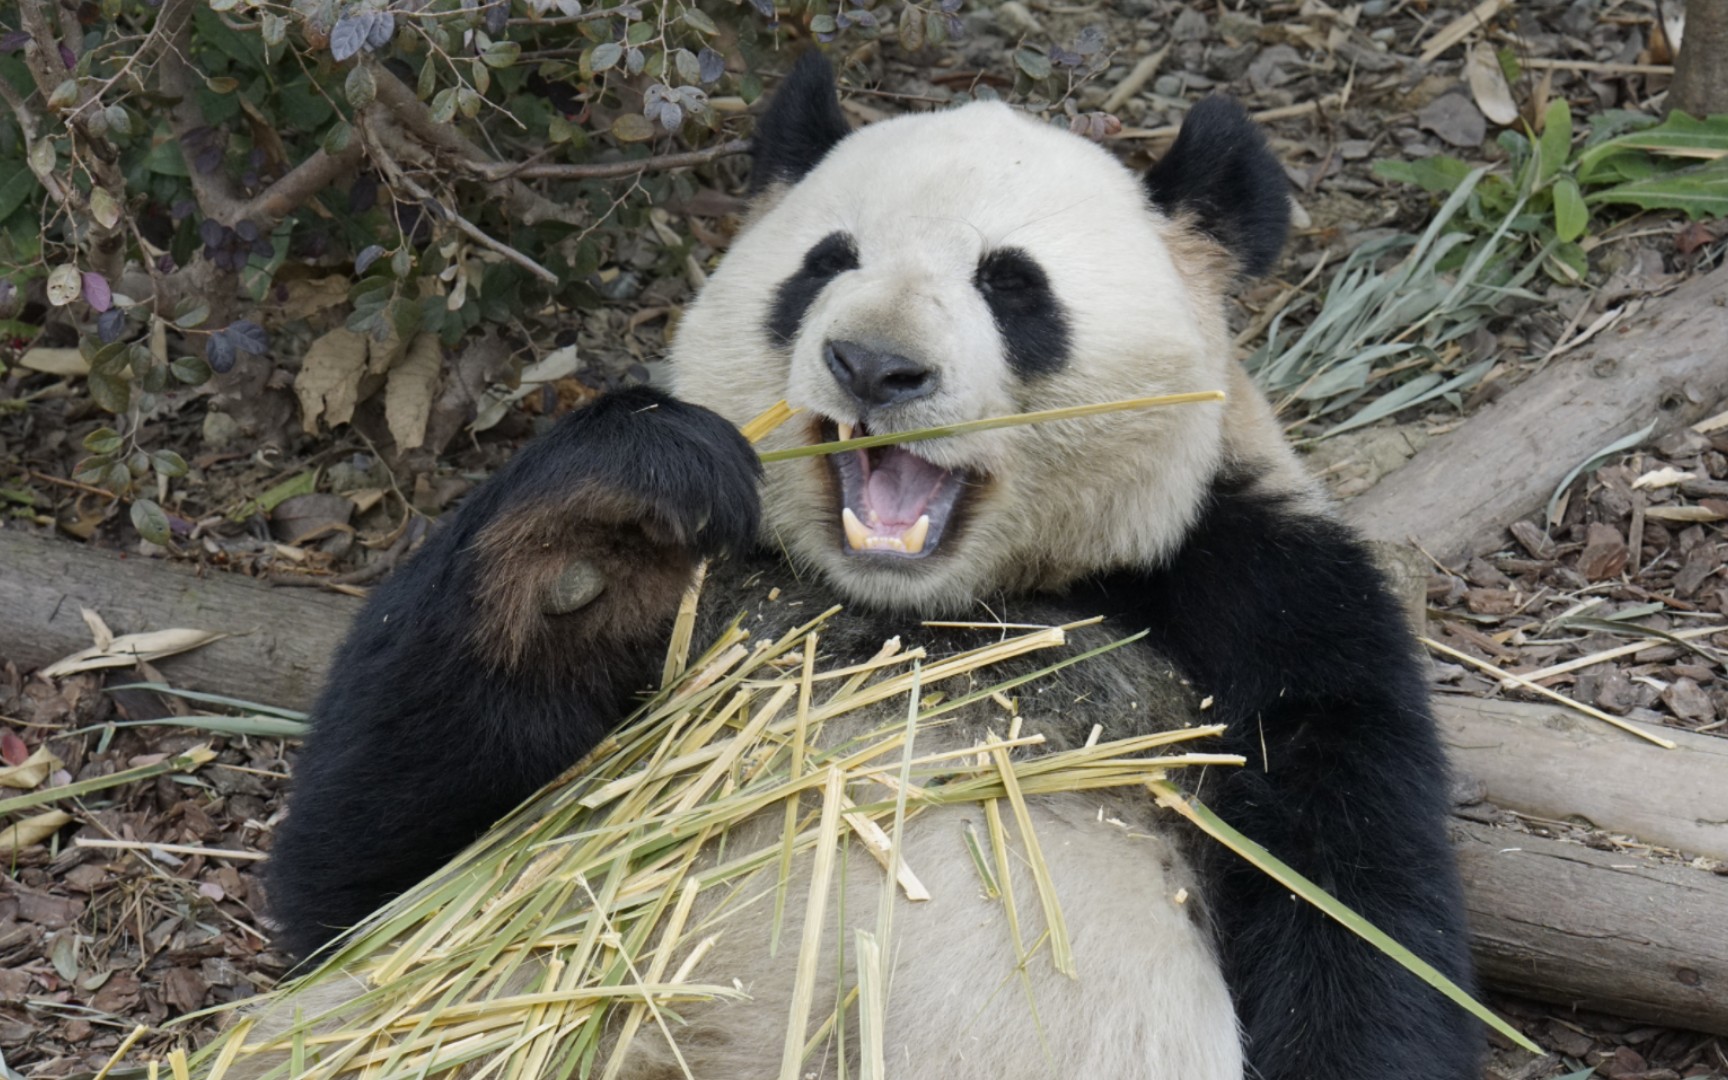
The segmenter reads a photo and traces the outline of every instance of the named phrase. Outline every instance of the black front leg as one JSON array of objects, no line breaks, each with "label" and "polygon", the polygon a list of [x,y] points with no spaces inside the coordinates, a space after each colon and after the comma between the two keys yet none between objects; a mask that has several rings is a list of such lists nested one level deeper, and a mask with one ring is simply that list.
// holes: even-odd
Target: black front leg
[{"label": "black front leg", "polygon": [[[1429,708],[1427,687],[1406,622],[1362,543],[1337,523],[1294,509],[1287,498],[1255,492],[1250,483],[1221,484],[1184,548],[1158,572],[1115,575],[1098,583],[1104,604],[1131,626],[1150,626],[1152,639],[1212,697],[1231,752],[1245,756],[1245,768],[1208,771],[1198,795],[1219,815],[1468,990],[1472,983],[1460,888],[1444,827],[1449,808],[1445,764]],[[1393,961],[1218,845],[1204,845],[1206,893],[1253,1069],[1267,1080],[1464,1080],[1478,1076],[1481,1039],[1475,1019]]]},{"label": "black front leg", "polygon": [[751,544],[758,524],[758,457],[733,426],[709,411],[640,388],[617,393],[569,416],[514,457],[464,502],[413,558],[372,594],[336,657],[312,716],[313,733],[295,763],[291,811],[274,839],[268,883],[272,911],[289,951],[302,958],[435,869],[513,807],[582,756],[631,708],[632,696],[654,684],[675,610],[700,558]]}]

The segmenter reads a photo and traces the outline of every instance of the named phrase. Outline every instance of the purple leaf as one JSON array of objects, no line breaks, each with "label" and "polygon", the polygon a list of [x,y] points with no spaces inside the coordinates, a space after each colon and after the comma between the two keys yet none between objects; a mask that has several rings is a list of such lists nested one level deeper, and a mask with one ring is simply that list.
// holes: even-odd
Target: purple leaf
[{"label": "purple leaf", "polygon": [[483,28],[494,38],[501,37],[506,31],[508,24],[509,4],[503,0],[492,0],[486,6],[483,17]]},{"label": "purple leaf", "polygon": [[718,80],[725,72],[725,60],[721,53],[709,48],[703,48],[697,55],[700,81],[704,83],[712,83]]},{"label": "purple leaf", "polygon": [[370,27],[365,46],[370,51],[375,51],[390,43],[395,31],[394,16],[389,12],[382,12],[375,17]]},{"label": "purple leaf", "polygon": [[21,50],[28,44],[31,38],[27,32],[21,31],[12,31],[0,35],[0,53],[9,53]]},{"label": "purple leaf", "polygon": [[[104,344],[110,344],[119,339],[125,329],[126,319],[122,309],[111,307],[101,313],[97,320],[97,327],[99,338]],[[84,289],[88,299],[89,285],[87,281]]]},{"label": "purple leaf", "polygon": [[212,146],[198,153],[194,160],[194,166],[202,174],[212,174],[220,167],[222,160],[222,152],[220,148]]},{"label": "purple leaf", "polygon": [[242,219],[233,226],[234,233],[242,240],[248,243],[255,241],[260,236],[258,226],[249,219]]},{"label": "purple leaf", "polygon": [[751,0],[752,5],[758,13],[758,14],[765,18],[775,22],[777,14],[774,6],[773,0]]},{"label": "purple leaf", "polygon": [[213,219],[206,218],[199,224],[199,235],[205,246],[210,249],[220,248],[225,243],[229,230],[219,222]]},{"label": "purple leaf", "polygon": [[225,332],[236,349],[256,355],[262,355],[268,350],[269,344],[268,334],[257,323],[247,320],[241,320],[231,324]]},{"label": "purple leaf", "polygon": [[348,60],[366,46],[376,17],[374,13],[361,12],[344,16],[337,21],[330,34],[330,46],[332,57],[339,62]]},{"label": "purple leaf", "polygon": [[1089,56],[1098,52],[1103,49],[1106,40],[1103,28],[1097,25],[1093,25],[1085,28],[1080,32],[1075,41],[1074,50],[1082,56]]},{"label": "purple leaf", "polygon": [[357,255],[354,265],[354,269],[357,274],[362,274],[384,254],[384,249],[381,245],[373,244],[365,248]]},{"label": "purple leaf", "polygon": [[374,207],[377,201],[378,183],[377,177],[370,173],[361,173],[355,180],[349,191],[349,211],[354,214],[364,213]]},{"label": "purple leaf", "polygon": [[197,204],[194,199],[184,198],[175,201],[170,208],[170,217],[173,222],[177,223],[189,216],[197,210]]},{"label": "purple leaf", "polygon": [[86,271],[82,273],[82,297],[96,312],[108,312],[112,305],[112,295],[110,286],[105,276],[98,272]]},{"label": "purple leaf", "polygon": [[220,374],[225,374],[233,368],[235,361],[235,349],[228,337],[228,330],[211,333],[206,342],[206,360],[212,370]]},{"label": "purple leaf", "polygon": [[70,71],[76,69],[77,58],[70,48],[63,44],[61,44],[58,51],[61,58],[66,69]]}]

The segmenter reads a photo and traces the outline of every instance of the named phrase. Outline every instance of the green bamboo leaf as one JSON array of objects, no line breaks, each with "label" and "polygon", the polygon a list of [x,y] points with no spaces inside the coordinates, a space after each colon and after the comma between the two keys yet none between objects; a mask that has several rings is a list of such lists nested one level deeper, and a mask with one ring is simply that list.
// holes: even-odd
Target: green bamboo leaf
[{"label": "green bamboo leaf", "polygon": [[1438,970],[1220,818],[1199,801],[1185,798],[1167,782],[1158,781],[1148,784],[1162,806],[1169,807],[1297,895],[1398,962],[1408,970],[1521,1047],[1534,1053],[1541,1053],[1541,1048],[1476,1000]]},{"label": "green bamboo leaf", "polygon": [[214,759],[215,755],[207,746],[199,745],[164,761],[120,771],[109,775],[35,791],[0,801],[0,815],[76,797],[169,773],[192,771]]}]

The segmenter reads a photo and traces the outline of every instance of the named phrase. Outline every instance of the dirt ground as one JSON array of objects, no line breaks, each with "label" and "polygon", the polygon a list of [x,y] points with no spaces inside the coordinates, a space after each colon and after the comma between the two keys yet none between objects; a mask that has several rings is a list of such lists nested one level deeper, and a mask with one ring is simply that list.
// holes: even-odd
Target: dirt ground
[{"label": "dirt ground", "polygon": [[[190,704],[120,687],[138,674],[84,674],[50,684],[6,664],[0,674],[0,766],[17,766],[45,747],[59,760],[48,782],[58,784],[146,766],[207,741],[217,756],[193,774],[154,778],[57,804],[74,819],[52,842],[23,849],[0,884],[0,1076],[71,1077],[101,1067],[134,1024],[149,1024],[146,1049],[199,1041],[221,1021],[208,1017],[161,1029],[171,1018],[267,990],[284,972],[285,958],[270,947],[258,870],[281,812],[294,747],[274,739],[214,736],[150,722],[192,711]],[[1499,155],[1462,80],[1460,47],[1422,64],[1420,46],[1467,9],[1465,3],[1376,0],[1335,10],[1315,1],[1185,6],[1166,0],[978,4],[950,67],[911,62],[889,50],[869,63],[876,81],[849,96],[858,119],[926,106],[979,79],[1007,88],[1015,40],[1073,42],[1089,26],[1103,29],[1113,66],[1073,94],[1077,112],[1099,109],[1142,58],[1168,48],[1156,73],[1114,111],[1130,132],[1115,148],[1142,164],[1168,143],[1135,133],[1179,122],[1185,104],[1214,89],[1228,90],[1256,110],[1284,110],[1268,126],[1302,208],[1296,237],[1275,279],[1249,289],[1235,317],[1246,327],[1318,263],[1392,229],[1419,229],[1433,205],[1426,196],[1375,179],[1373,160],[1448,152],[1481,162]],[[1433,567],[1429,632],[1461,650],[1528,673],[1596,654],[1626,641],[1613,624],[1634,620],[1676,637],[1546,678],[1545,683],[1607,711],[1649,724],[1728,736],[1728,575],[1728,431],[1674,436],[1593,469],[1557,509],[1554,529],[1513,522],[1501,551],[1461,566]],[[590,317],[572,334],[586,365],[477,440],[460,440],[437,462],[392,454],[377,416],[273,456],[205,446],[197,394],[161,421],[155,445],[177,448],[194,467],[180,513],[197,528],[187,549],[207,564],[292,585],[360,590],[395,564],[423,532],[423,519],[458,499],[541,421],[616,381],[642,376],[663,348],[661,312],[686,298],[686,281],[654,281]],[[1529,0],[1495,24],[1488,40],[1553,64],[1540,74],[1580,112],[1649,107],[1664,77],[1572,68],[1663,60],[1648,0]],[[1582,316],[1585,323],[1614,299],[1656,290],[1689,272],[1721,234],[1649,214],[1607,230],[1592,256],[1603,290],[1551,287],[1546,303],[1503,320],[1471,346],[1505,358],[1467,409],[1534,366]],[[1491,996],[1491,1002],[1550,1053],[1539,1058],[1496,1044],[1484,1075],[1492,1080],[1548,1080],[1588,1069],[1619,1080],[1728,1076],[1728,1040]],[[98,416],[80,396],[64,396],[0,416],[0,457],[13,527],[33,528],[148,554],[111,502],[66,480]],[[682,220],[700,239],[698,261],[720,249],[737,202],[734,170],[720,168]],[[324,469],[325,489],[285,501],[270,515],[227,512],[316,465]],[[1326,478],[1346,497],[1373,481],[1368,449],[1321,458]],[[1439,405],[1398,424],[1398,439],[1412,445],[1458,422],[1458,408]],[[1461,666],[1435,663],[1437,692],[1494,695],[1493,681]],[[0,386],[15,394],[27,373],[13,372]],[[368,504],[337,492],[376,491]],[[632,273],[628,249],[613,270]]]}]

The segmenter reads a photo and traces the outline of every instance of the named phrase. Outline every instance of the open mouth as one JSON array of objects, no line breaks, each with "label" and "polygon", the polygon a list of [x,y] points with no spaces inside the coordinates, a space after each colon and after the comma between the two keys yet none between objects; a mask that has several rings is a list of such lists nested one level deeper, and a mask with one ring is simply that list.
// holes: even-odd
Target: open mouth
[{"label": "open mouth", "polygon": [[[919,457],[903,447],[892,445],[832,454],[829,459],[839,483],[842,529],[846,551],[859,555],[886,555],[919,559],[937,550],[967,478],[963,471],[945,469]],[[822,436],[827,440],[845,440],[870,434],[864,424],[853,425],[824,420]]]}]

